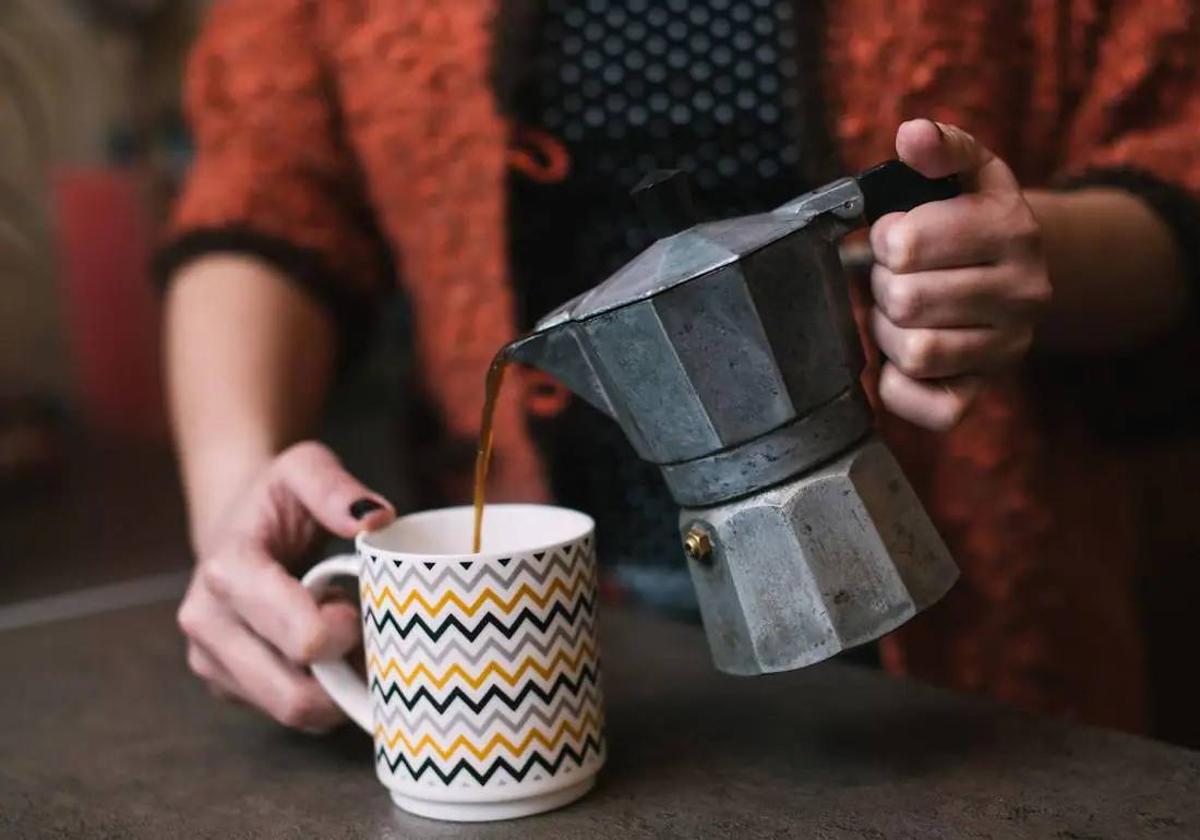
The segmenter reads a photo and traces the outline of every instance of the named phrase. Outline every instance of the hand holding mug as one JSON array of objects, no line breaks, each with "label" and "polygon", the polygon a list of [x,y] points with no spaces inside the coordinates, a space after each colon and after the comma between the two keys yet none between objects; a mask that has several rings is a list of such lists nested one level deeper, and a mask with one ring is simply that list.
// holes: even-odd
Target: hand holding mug
[{"label": "hand holding mug", "polygon": [[330,729],[345,717],[305,668],[316,660],[343,655],[357,645],[360,635],[357,607],[343,600],[318,601],[287,570],[307,558],[328,532],[349,538],[365,528],[384,526],[395,517],[389,504],[348,474],[331,451],[316,442],[297,444],[276,457],[253,483],[204,546],[176,619],[188,640],[188,665],[218,696],[258,708],[285,726],[316,732]]}]

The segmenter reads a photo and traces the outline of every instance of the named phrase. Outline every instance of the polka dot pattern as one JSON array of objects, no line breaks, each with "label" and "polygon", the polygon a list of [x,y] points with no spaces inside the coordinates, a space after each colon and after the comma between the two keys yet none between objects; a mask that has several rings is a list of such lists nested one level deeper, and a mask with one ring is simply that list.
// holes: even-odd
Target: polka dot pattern
[{"label": "polka dot pattern", "polygon": [[[545,0],[527,87],[517,95],[517,119],[561,138],[570,153],[573,168],[566,183],[547,185],[515,179],[511,191],[512,258],[524,324],[605,278],[651,242],[627,193],[648,169],[676,166],[690,172],[698,209],[709,218],[757,212],[776,206],[809,186],[800,175],[801,145],[822,121],[800,112],[797,33],[808,23],[795,19],[796,0]],[[559,499],[590,512],[597,519],[601,556],[611,562],[671,566],[684,575],[676,527],[677,511],[655,466],[639,461],[615,424],[576,401],[566,416],[539,430]]]},{"label": "polka dot pattern", "polygon": [[[760,210],[766,201],[800,189],[798,181],[784,177],[798,158],[799,115],[782,100],[782,92],[796,86],[794,0],[678,0],[650,3],[639,0],[547,0],[535,61],[533,89],[525,116],[570,143],[580,180],[593,180],[610,192],[626,191],[640,178],[639,153],[666,167],[687,162],[707,206],[722,213]],[[615,147],[623,154],[598,155],[598,149]],[[627,257],[623,250],[604,264]]]}]

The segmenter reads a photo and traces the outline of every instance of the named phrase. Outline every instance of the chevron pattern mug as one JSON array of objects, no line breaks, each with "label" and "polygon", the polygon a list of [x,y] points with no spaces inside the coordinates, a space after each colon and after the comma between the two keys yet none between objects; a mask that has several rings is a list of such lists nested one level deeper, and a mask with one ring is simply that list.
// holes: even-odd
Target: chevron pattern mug
[{"label": "chevron pattern mug", "polygon": [[318,663],[312,669],[316,679],[357,724],[373,735],[376,773],[400,808],[422,816],[452,821],[487,821],[527,816],[565,805],[589,791],[605,759],[604,716],[596,626],[596,567],[592,520],[582,513],[543,505],[489,505],[485,511],[482,554],[470,553],[473,508],[459,507],[406,515],[382,530],[358,535],[355,554],[329,558],[312,569],[302,582],[319,595],[339,577],[358,577],[368,669],[366,681],[343,660]]}]

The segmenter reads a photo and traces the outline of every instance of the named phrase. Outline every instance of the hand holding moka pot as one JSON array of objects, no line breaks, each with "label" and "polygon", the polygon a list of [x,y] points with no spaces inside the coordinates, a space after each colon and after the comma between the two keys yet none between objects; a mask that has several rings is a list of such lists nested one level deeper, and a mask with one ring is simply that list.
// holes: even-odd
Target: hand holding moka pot
[{"label": "hand holding moka pot", "polygon": [[682,172],[654,173],[634,193],[658,240],[608,280],[542,318],[534,332],[511,348],[511,359],[542,369],[618,422],[641,457],[659,466],[681,511],[681,533],[715,664],[727,673],[754,674],[799,668],[888,633],[943,596],[957,577],[957,567],[889,450],[872,432],[872,415],[858,380],[864,363],[838,256],[837,241],[848,232],[883,215],[959,194],[955,178],[929,180],[896,160],[856,177],[837,180],[765,214],[696,224]]}]

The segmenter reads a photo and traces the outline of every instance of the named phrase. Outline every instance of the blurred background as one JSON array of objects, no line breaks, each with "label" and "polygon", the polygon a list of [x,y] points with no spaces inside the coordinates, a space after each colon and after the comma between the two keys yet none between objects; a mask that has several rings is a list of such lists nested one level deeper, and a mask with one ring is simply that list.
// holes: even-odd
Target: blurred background
[{"label": "blurred background", "polygon": [[[175,467],[169,446],[160,375],[158,300],[147,265],[191,153],[180,101],[181,79],[188,51],[208,0],[5,0],[0,5],[0,606],[78,588],[185,570],[190,565]],[[387,458],[363,458],[357,453],[392,449],[393,436],[385,433],[387,380],[403,364],[403,348],[379,347],[341,383],[327,434],[359,472],[384,491],[403,497]],[[377,344],[405,332],[391,329]]]},{"label": "blurred background", "polygon": [[[191,152],[178,98],[183,64],[207,2],[198,0],[5,0],[0,5],[0,607],[73,589],[156,575],[182,590],[188,557],[183,512],[167,436],[160,377],[157,298],[149,279],[148,258]],[[1200,518],[1193,489],[1200,466],[1200,446],[1194,431],[1165,440],[1139,440],[1135,482],[1143,505],[1144,617],[1153,641],[1152,678],[1165,689],[1155,693],[1155,735],[1200,747],[1199,695],[1179,690],[1195,661],[1194,603],[1200,591]],[[389,457],[377,457],[394,439],[387,433],[404,357],[401,329],[382,329],[368,359],[349,373],[334,402],[327,435],[362,479],[404,503]]]}]

